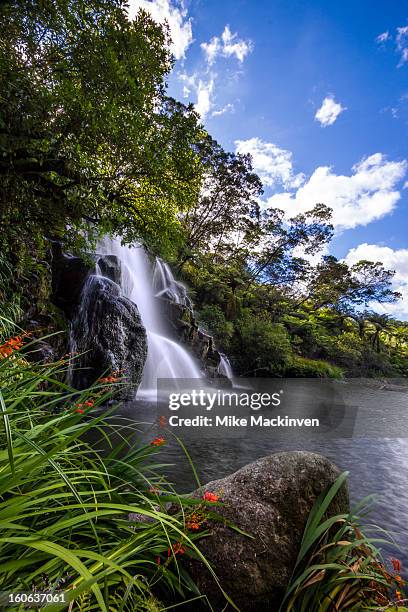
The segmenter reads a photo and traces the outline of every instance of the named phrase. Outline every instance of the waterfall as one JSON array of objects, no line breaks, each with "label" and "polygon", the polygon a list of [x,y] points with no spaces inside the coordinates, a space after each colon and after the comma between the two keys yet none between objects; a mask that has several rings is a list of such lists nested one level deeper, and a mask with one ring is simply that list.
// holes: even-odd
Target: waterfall
[{"label": "waterfall", "polygon": [[170,266],[159,258],[156,259],[153,277],[153,287],[156,297],[165,297],[176,303],[182,304],[192,310],[192,303],[188,296],[186,287],[180,282],[175,279],[172,273]]},{"label": "waterfall", "polygon": [[233,381],[233,372],[232,367],[228,358],[224,353],[219,353],[220,355],[220,360],[217,371],[221,376],[225,376],[227,378],[231,381]]},{"label": "waterfall", "polygon": [[147,254],[142,246],[130,247],[122,246],[119,240],[105,239],[98,247],[98,253],[105,255],[115,255],[120,259],[122,266],[122,272],[121,285],[123,294],[136,304],[147,333],[148,347],[147,359],[144,367],[142,380],[137,393],[137,398],[146,399],[155,399],[157,391],[157,378],[202,378],[202,374],[194,358],[179,344],[171,339],[160,314],[157,300],[157,296],[164,296],[191,307],[186,288],[182,284],[175,280],[168,265],[158,259],[153,272]]}]

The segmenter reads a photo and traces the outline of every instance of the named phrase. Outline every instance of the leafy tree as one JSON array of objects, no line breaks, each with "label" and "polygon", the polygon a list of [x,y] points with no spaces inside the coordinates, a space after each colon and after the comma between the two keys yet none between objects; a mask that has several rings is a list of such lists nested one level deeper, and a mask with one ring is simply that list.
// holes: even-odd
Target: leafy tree
[{"label": "leafy tree", "polygon": [[381,262],[361,261],[350,267],[344,262],[339,261],[332,255],[323,257],[323,259],[312,272],[308,280],[308,292],[297,306],[309,300],[313,303],[315,309],[329,306],[335,308],[340,312],[350,314],[357,306],[366,306],[371,302],[377,302],[382,303],[395,302],[401,295],[391,289],[391,282],[394,275],[393,271],[385,270]]},{"label": "leafy tree", "polygon": [[302,252],[306,255],[312,255],[320,252],[322,248],[332,237],[333,228],[330,223],[331,217],[331,210],[323,204],[316,204],[313,209],[287,220],[282,210],[270,208],[265,210],[261,213],[258,227],[254,237],[254,244],[257,248],[252,252],[249,262],[250,282],[259,282],[263,284],[280,285],[290,284],[304,278],[310,268],[308,262],[296,253]]},{"label": "leafy tree", "polygon": [[236,330],[235,345],[232,346],[234,362],[238,367],[241,374],[248,376],[268,376],[282,373],[290,361],[292,353],[289,337],[284,325],[280,323],[272,323],[265,312],[263,317],[255,317],[247,308],[236,323]]},{"label": "leafy tree", "polygon": [[203,182],[201,192],[196,204],[185,213],[182,221],[185,232],[185,241],[181,258],[181,266],[196,253],[212,253],[212,260],[226,259],[237,246],[248,244],[251,232],[259,216],[259,207],[257,199],[263,190],[259,177],[253,172],[250,157],[246,155],[228,153],[212,138],[205,132],[197,147],[197,151],[203,168]]},{"label": "leafy tree", "polygon": [[17,0],[3,3],[0,10],[0,71],[1,87],[0,138],[1,222],[15,230],[14,239],[50,235],[79,242],[84,233],[118,232],[125,240],[144,239],[153,247],[169,248],[178,231],[177,214],[195,201],[201,182],[200,168],[194,143],[202,131],[192,106],[186,107],[165,96],[165,77],[173,65],[168,49],[168,32],[141,10],[132,23],[127,17],[123,0]]}]

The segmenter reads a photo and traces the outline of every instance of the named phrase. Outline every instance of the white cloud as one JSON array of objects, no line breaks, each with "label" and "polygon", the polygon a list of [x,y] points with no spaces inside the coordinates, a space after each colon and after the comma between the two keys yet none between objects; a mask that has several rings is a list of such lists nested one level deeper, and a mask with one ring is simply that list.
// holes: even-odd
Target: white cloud
[{"label": "white cloud", "polygon": [[223,52],[226,56],[230,56],[235,55],[237,59],[242,63],[247,54],[251,52],[253,47],[251,41],[246,41],[237,38],[237,33],[232,33],[228,25],[227,25],[224,30],[222,34],[223,48]]},{"label": "white cloud", "polygon": [[235,109],[234,110],[234,105],[230,103],[227,103],[223,108],[216,110],[213,111],[212,114],[213,117],[220,116],[226,113],[233,113]]},{"label": "white cloud", "polygon": [[394,304],[377,304],[373,305],[377,311],[390,314],[402,318],[408,319],[408,249],[400,249],[394,250],[389,247],[372,244],[363,243],[350,250],[345,258],[347,264],[352,265],[361,260],[377,261],[382,262],[385,268],[396,272],[393,281],[393,289],[402,294],[402,299]]},{"label": "white cloud", "polygon": [[389,31],[385,31],[377,36],[376,38],[376,42],[380,44],[383,43],[387,42],[391,37]]},{"label": "white cloud", "polygon": [[167,22],[169,26],[172,40],[171,50],[177,60],[184,58],[187,49],[193,41],[191,19],[187,17],[187,11],[184,7],[184,3],[170,0],[129,0],[129,7],[128,11],[129,19],[134,19],[139,9],[143,9],[151,14],[152,18],[159,23]]},{"label": "white cloud", "polygon": [[408,61],[408,26],[397,27],[396,43],[398,52],[401,54],[400,61],[398,65],[400,67]]},{"label": "white cloud", "polygon": [[246,140],[235,140],[236,151],[243,154],[251,154],[253,162],[254,170],[258,173],[265,187],[274,187],[280,183],[286,188],[296,188],[300,186],[304,179],[304,174],[294,174],[293,170],[292,155],[290,151],[283,149],[272,143],[265,142],[256,137]]},{"label": "white cloud", "polygon": [[212,65],[215,61],[216,57],[220,54],[221,50],[221,46],[219,37],[214,36],[208,44],[204,42],[200,45],[206,56],[208,64]]},{"label": "white cloud", "polygon": [[212,65],[218,56],[229,57],[234,56],[242,63],[245,58],[253,49],[253,41],[240,39],[237,33],[232,33],[228,25],[226,25],[222,34],[221,37],[215,36],[211,39],[209,43],[201,43],[201,47],[205,54],[208,64]]},{"label": "white cloud", "polygon": [[327,96],[323,101],[322,105],[317,111],[315,115],[315,120],[319,121],[322,127],[326,127],[332,125],[336,121],[338,116],[347,108],[336,102],[332,96]]},{"label": "white cloud", "polygon": [[207,82],[200,80],[198,81],[197,88],[197,101],[195,105],[195,108],[203,121],[213,106],[212,96],[214,88],[214,81],[212,78]]},{"label": "white cloud", "polygon": [[183,93],[184,97],[188,97],[193,91],[196,97],[195,109],[203,121],[208,114],[214,107],[214,91],[216,75],[212,74],[202,74],[198,71],[190,75],[186,73],[179,73],[178,77],[183,83]]},{"label": "white cloud", "polygon": [[407,168],[407,161],[398,162],[388,161],[382,153],[376,153],[362,160],[352,168],[353,172],[349,176],[335,174],[331,167],[323,166],[317,168],[306,182],[295,192],[286,192],[275,194],[268,199],[267,204],[284,210],[290,216],[309,210],[317,203],[321,202],[333,209],[333,223],[338,230],[350,229],[360,225],[364,225],[381,218],[393,211],[400,197],[400,193],[396,187],[400,180],[404,178]]}]

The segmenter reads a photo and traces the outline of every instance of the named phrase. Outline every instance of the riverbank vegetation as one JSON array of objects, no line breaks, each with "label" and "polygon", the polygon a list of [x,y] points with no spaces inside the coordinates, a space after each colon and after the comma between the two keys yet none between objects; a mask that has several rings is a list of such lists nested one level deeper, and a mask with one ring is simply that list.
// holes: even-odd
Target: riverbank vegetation
[{"label": "riverbank vegetation", "polygon": [[[196,544],[205,533],[205,527],[194,525],[194,512],[211,513],[211,503],[178,495],[163,477],[155,455],[165,439],[152,434],[150,442],[134,446],[136,423],[110,421],[111,410],[105,406],[119,380],[107,376],[96,386],[79,394],[64,382],[68,360],[46,365],[29,363],[28,359],[38,344],[20,333],[6,340],[3,336],[0,348],[0,528],[0,590],[14,593],[43,591],[57,593],[65,592],[67,605],[56,605],[47,609],[65,609],[71,601],[70,610],[144,610],[152,612],[164,609],[161,600],[174,602],[199,601],[202,597],[179,561],[182,555],[205,561]],[[171,504],[180,509],[170,514],[167,509]]]}]

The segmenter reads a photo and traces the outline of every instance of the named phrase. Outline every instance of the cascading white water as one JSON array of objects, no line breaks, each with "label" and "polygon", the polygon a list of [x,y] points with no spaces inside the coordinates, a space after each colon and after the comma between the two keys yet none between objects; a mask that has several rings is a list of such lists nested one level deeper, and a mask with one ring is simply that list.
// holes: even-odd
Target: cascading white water
[{"label": "cascading white water", "polygon": [[225,376],[227,378],[231,381],[233,381],[233,371],[230,362],[228,358],[225,354],[221,353],[220,354],[220,360],[217,371],[221,376]]},{"label": "cascading white water", "polygon": [[160,295],[177,295],[177,302],[189,305],[188,297],[184,286],[175,280],[168,265],[158,260],[153,279],[151,266],[144,249],[140,246],[132,247],[122,246],[119,240],[105,239],[98,247],[98,253],[105,255],[115,255],[120,259],[122,266],[122,278],[121,282],[123,294],[137,305],[147,333],[148,349],[147,359],[144,367],[142,380],[137,393],[137,399],[155,399],[157,391],[157,378],[177,379],[202,378],[202,374],[193,357],[179,344],[170,338],[161,317],[156,297]]},{"label": "cascading white water", "polygon": [[192,307],[192,303],[188,296],[186,287],[180,282],[175,279],[172,273],[170,266],[159,258],[156,259],[153,277],[153,287],[156,297],[166,297],[175,302],[187,306],[190,310]]}]

